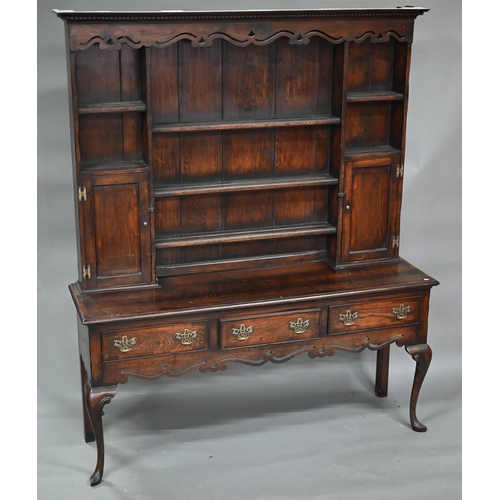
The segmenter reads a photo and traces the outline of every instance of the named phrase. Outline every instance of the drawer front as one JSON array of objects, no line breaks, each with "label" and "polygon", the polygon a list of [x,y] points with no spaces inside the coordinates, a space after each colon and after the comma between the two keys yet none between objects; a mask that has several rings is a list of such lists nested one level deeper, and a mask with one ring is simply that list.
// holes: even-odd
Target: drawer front
[{"label": "drawer front", "polygon": [[208,327],[207,322],[200,322],[192,323],[182,323],[162,326],[102,333],[102,353],[104,361],[109,361],[166,354],[170,353],[191,351],[208,349]]},{"label": "drawer front", "polygon": [[345,333],[351,331],[395,326],[414,323],[418,322],[420,297],[407,297],[361,303],[348,303],[336,306],[329,307],[329,321],[328,334]]},{"label": "drawer front", "polygon": [[316,308],[304,310],[257,316],[249,316],[236,318],[220,319],[221,345],[222,349],[243,347],[251,345],[263,345],[269,343],[286,342],[319,337],[319,330],[320,310]]}]

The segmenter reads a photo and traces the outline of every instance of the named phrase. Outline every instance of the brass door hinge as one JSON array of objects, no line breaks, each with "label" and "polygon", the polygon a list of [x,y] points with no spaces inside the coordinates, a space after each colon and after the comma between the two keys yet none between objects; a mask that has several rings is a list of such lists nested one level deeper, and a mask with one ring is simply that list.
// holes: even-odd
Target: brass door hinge
[{"label": "brass door hinge", "polygon": [[87,266],[83,266],[83,273],[82,275],[83,279],[89,279],[91,278],[91,274],[90,265],[85,265]]},{"label": "brass door hinge", "polygon": [[399,235],[397,236],[393,236],[392,239],[392,247],[395,248],[399,248]]},{"label": "brass door hinge", "polygon": [[402,164],[398,165],[397,164],[396,171],[396,178],[401,178],[403,177],[404,169],[404,165]]},{"label": "brass door hinge", "polygon": [[78,199],[81,203],[81,201],[87,202],[87,198],[86,187],[80,188],[79,186],[78,191]]}]

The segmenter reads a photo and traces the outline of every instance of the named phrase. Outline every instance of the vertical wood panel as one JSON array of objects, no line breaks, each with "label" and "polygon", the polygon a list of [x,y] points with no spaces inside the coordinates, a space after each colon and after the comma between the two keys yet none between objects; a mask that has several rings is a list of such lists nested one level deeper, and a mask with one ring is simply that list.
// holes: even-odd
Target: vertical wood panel
[{"label": "vertical wood panel", "polygon": [[273,225],[273,191],[259,191],[226,193],[224,196],[224,230],[251,229],[265,227],[269,227]]},{"label": "vertical wood panel", "polygon": [[153,165],[155,185],[174,184],[180,183],[180,159],[179,154],[180,150],[179,141],[179,134],[155,134],[153,137]]},{"label": "vertical wood panel", "polygon": [[204,262],[208,261],[219,260],[222,258],[222,244],[211,244],[213,245],[208,245],[188,247],[183,247],[181,250],[182,259],[182,263]]},{"label": "vertical wood panel", "polygon": [[370,90],[392,90],[394,50],[394,41],[392,38],[391,41],[382,43],[371,44],[370,82]]},{"label": "vertical wood panel", "polygon": [[273,44],[261,46],[250,45],[246,47],[240,47],[224,42],[223,47],[224,62],[223,79],[224,84],[223,95],[223,119],[228,120],[261,119],[268,119],[274,117],[275,93],[275,48]]},{"label": "vertical wood panel", "polygon": [[315,172],[316,158],[316,127],[293,127],[288,129],[280,128],[276,129],[276,143],[275,176],[281,176],[291,174],[296,174],[303,175]]},{"label": "vertical wood panel", "polygon": [[386,248],[388,243],[389,218],[390,166],[353,168],[352,197],[351,203],[353,208],[350,236],[350,251],[355,252]]},{"label": "vertical wood panel", "polygon": [[142,159],[142,116],[137,113],[124,113],[121,115],[122,123],[123,147],[123,159],[127,161],[139,160]]},{"label": "vertical wood panel", "polygon": [[316,114],[318,99],[318,60],[319,56],[318,45],[318,38],[314,36],[307,45],[290,45],[288,39],[284,38],[277,39],[277,62],[276,117],[281,118]]},{"label": "vertical wood panel", "polygon": [[123,158],[123,143],[121,114],[108,114],[106,115],[80,115],[80,121],[79,134],[81,158],[82,164],[94,163],[105,161],[121,161]]},{"label": "vertical wood panel", "polygon": [[383,103],[357,104],[352,104],[347,107],[346,116],[346,124],[345,135],[346,147],[355,147],[385,145],[389,144],[390,121],[391,103]]},{"label": "vertical wood panel", "polygon": [[179,42],[179,77],[180,81],[179,112],[181,122],[198,122],[220,120],[222,116],[221,61],[221,40],[214,40],[212,47],[192,47],[190,42],[183,40]]},{"label": "vertical wood panel", "polygon": [[267,255],[271,255],[273,252],[273,240],[266,240],[236,243],[227,243],[223,244],[223,259],[232,259],[249,257]]},{"label": "vertical wood panel", "polygon": [[140,56],[140,51],[132,48],[124,44],[119,52],[120,56],[120,68],[121,96],[120,100],[125,101],[135,101],[141,99]]},{"label": "vertical wood panel", "polygon": [[331,113],[332,103],[332,71],[333,49],[333,45],[325,40],[318,38],[318,81],[317,104],[316,112],[318,115]]},{"label": "vertical wood panel", "polygon": [[168,248],[166,249],[158,249],[156,252],[156,264],[160,266],[173,265],[181,263],[181,248]]},{"label": "vertical wood panel", "polygon": [[325,250],[325,236],[315,236],[313,237],[301,237],[277,239],[274,240],[274,255],[298,252]]},{"label": "vertical wood panel", "polygon": [[178,44],[176,44],[160,49],[151,47],[151,105],[152,119],[154,123],[178,122],[179,116],[178,102],[179,98],[178,93]]},{"label": "vertical wood panel", "polygon": [[[285,225],[291,225],[303,223],[321,222],[325,220],[325,211],[324,190],[323,188],[323,196],[319,195],[317,200],[316,188],[311,187],[307,188],[283,189],[275,191],[275,203],[274,218],[276,226]],[[318,206],[315,205],[318,201]]]},{"label": "vertical wood panel", "polygon": [[79,105],[104,102],[115,102],[121,100],[119,58],[120,51],[108,50],[100,50],[97,45],[93,45],[86,50],[76,52],[76,82]]},{"label": "vertical wood panel", "polygon": [[242,130],[226,131],[223,133],[224,145],[224,160],[223,174],[225,180],[259,178],[273,177],[274,159],[274,129],[264,129],[262,130]]},{"label": "vertical wood panel", "polygon": [[182,234],[198,233],[204,231],[217,231],[222,230],[222,195],[218,194],[202,195],[185,196],[181,198],[181,228]]},{"label": "vertical wood panel", "polygon": [[210,131],[208,132],[192,132],[180,134],[180,143],[182,159],[181,174],[181,182],[187,182],[216,181],[222,179],[222,131]]},{"label": "vertical wood panel", "polygon": [[94,186],[93,190],[95,235],[96,239],[96,264],[98,276],[111,276],[125,273],[139,273],[141,260],[140,241],[138,236],[139,218],[139,199],[138,186],[133,184],[113,186]]},{"label": "vertical wood panel", "polygon": [[156,200],[155,207],[155,219],[156,233],[162,236],[171,235],[179,235],[181,231],[181,226],[180,197],[172,197],[170,198],[160,198]]},{"label": "vertical wood panel", "polygon": [[349,42],[349,50],[347,72],[347,90],[354,91],[364,91],[369,90],[369,74],[370,54],[371,40],[365,40],[364,42],[360,43]]}]

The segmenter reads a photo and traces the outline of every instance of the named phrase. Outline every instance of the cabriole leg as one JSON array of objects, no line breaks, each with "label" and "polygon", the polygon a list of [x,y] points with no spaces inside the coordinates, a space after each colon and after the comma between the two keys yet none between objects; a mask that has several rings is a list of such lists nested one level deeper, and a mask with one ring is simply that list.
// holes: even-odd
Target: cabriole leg
[{"label": "cabriole leg", "polygon": [[387,397],[388,391],[388,383],[389,363],[390,345],[388,345],[383,348],[377,351],[376,381],[375,382],[375,394],[379,397]]},{"label": "cabriole leg", "polygon": [[105,404],[109,404],[111,400],[116,394],[116,386],[92,388],[87,383],[86,390],[86,402],[87,410],[97,447],[97,462],[95,470],[90,479],[91,486],[98,485],[102,480],[104,464],[104,442],[102,418],[104,414],[103,408]]},{"label": "cabriole leg", "polygon": [[430,347],[426,344],[417,344],[419,345],[405,346],[406,351],[409,353],[416,362],[416,367],[410,402],[410,418],[412,429],[417,432],[425,432],[428,428],[418,420],[416,416],[416,406],[420,390],[430,364],[432,357],[432,352]]}]

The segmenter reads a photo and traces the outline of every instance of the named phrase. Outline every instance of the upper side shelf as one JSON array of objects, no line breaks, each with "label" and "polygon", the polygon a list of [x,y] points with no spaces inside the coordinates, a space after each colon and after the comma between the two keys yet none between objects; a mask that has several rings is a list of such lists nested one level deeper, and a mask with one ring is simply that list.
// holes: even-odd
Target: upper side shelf
[{"label": "upper side shelf", "polygon": [[348,103],[367,102],[395,101],[404,100],[404,94],[392,91],[349,91],[346,98]]},{"label": "upper side shelf", "polygon": [[79,114],[94,114],[113,113],[136,112],[141,112],[146,111],[146,104],[141,101],[121,101],[117,102],[93,103],[83,105],[78,107]]}]

